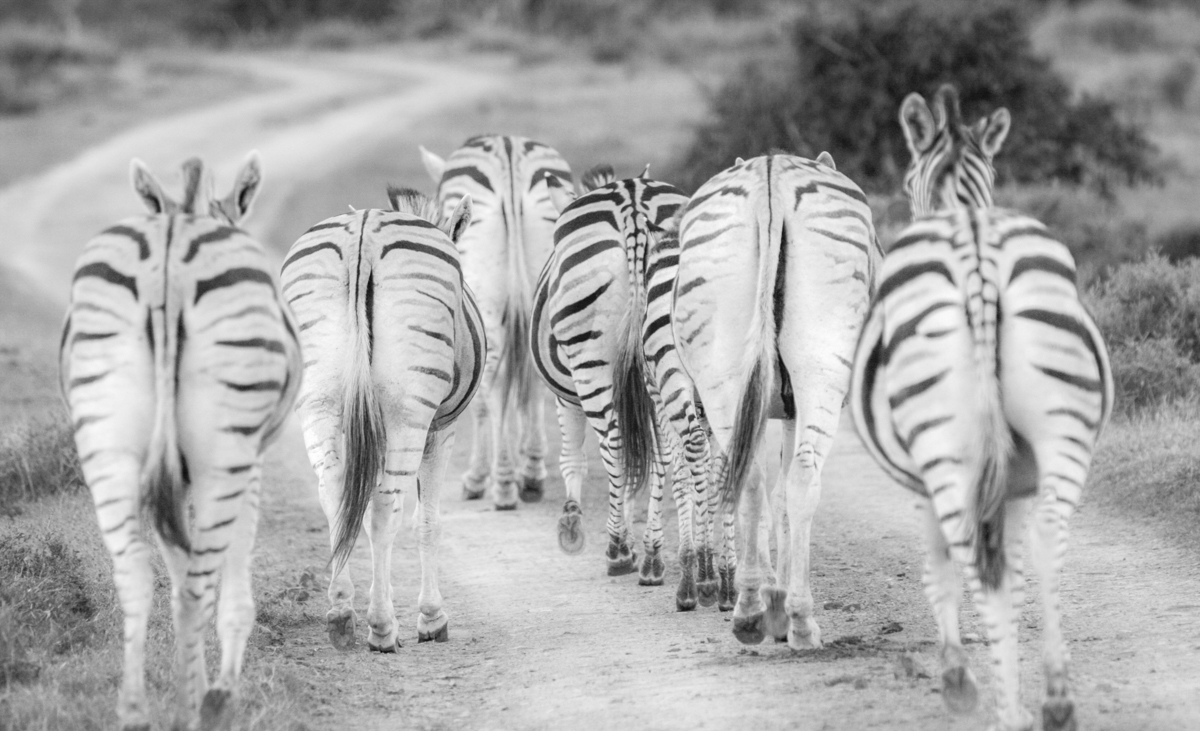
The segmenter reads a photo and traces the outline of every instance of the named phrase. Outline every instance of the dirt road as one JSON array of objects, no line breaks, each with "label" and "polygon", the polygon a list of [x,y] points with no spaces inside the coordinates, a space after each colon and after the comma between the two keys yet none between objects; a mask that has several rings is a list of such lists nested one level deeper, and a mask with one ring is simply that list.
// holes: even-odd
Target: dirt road
[{"label": "dirt road", "polygon": [[[937,696],[933,622],[920,588],[922,541],[913,499],[874,468],[845,420],[829,465],[814,538],[814,590],[827,649],[796,655],[782,645],[740,646],[731,635],[728,615],[709,609],[676,614],[671,589],[679,574],[670,566],[664,588],[639,588],[635,576],[605,577],[602,468],[594,456],[585,496],[587,548],[579,557],[560,553],[553,532],[563,493],[554,458],[545,502],[498,514],[486,504],[461,502],[456,478],[443,488],[442,589],[450,619],[450,642],[417,645],[415,627],[418,572],[414,539],[401,530],[394,576],[404,646],[395,656],[368,653],[362,626],[356,650],[340,654],[328,646],[322,620],[282,632],[274,644],[277,665],[309,684],[313,728],[546,729],[552,728],[673,729],[677,728],[950,729],[982,727],[986,715],[951,719]],[[246,99],[145,125],[33,180],[0,192],[0,218],[13,227],[9,260],[53,301],[61,301],[72,260],[85,237],[123,211],[135,211],[125,177],[129,157],[137,154],[162,171],[192,152],[204,154],[225,175],[252,146],[264,152],[269,180],[251,227],[278,249],[307,224],[344,208],[343,190],[331,190],[302,224],[294,219],[297,192],[318,178],[353,179],[363,160],[412,149],[411,126],[426,116],[456,108],[469,115],[475,100],[496,96],[515,82],[507,70],[461,67],[379,54],[228,59],[277,78],[278,88]],[[1074,519],[1063,592],[1082,729],[1200,729],[1200,571],[1194,557],[1156,539],[1152,529],[1086,509]],[[327,539],[311,473],[294,422],[271,453],[256,564],[258,586],[288,585],[305,567],[325,565]],[[1038,612],[1034,606],[1022,622],[1026,702],[1032,709],[1039,698]],[[368,582],[366,547],[360,544],[352,560],[360,617],[365,616]],[[451,475],[464,466],[469,426],[463,424]],[[988,688],[984,646],[976,641],[972,660]],[[324,615],[324,596],[314,596],[314,617]],[[964,631],[979,632],[967,611]]]}]

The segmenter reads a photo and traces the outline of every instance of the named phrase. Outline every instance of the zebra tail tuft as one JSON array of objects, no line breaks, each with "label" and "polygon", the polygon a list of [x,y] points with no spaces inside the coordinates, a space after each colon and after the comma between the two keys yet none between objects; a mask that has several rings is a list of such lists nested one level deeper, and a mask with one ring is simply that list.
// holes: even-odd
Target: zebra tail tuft
[{"label": "zebra tail tuft", "polygon": [[764,367],[764,361],[760,359],[753,366],[741,393],[721,481],[719,493],[723,508],[727,510],[736,510],[740,501],[742,489],[751,474],[759,446],[764,435],[767,418],[769,391],[769,370]]},{"label": "zebra tail tuft", "polygon": [[503,325],[505,332],[505,340],[501,349],[496,381],[501,390],[501,413],[499,418],[506,424],[512,406],[528,403],[532,396],[535,374],[530,347],[531,313],[520,297],[515,294],[510,298],[503,315]]}]

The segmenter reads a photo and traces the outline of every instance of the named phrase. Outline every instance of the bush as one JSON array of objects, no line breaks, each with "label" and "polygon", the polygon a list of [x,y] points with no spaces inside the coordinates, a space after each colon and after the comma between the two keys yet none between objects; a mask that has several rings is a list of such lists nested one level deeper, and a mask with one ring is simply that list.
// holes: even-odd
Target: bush
[{"label": "bush", "polygon": [[1191,59],[1181,58],[1172,63],[1160,80],[1159,84],[1163,97],[1171,107],[1177,110],[1181,110],[1187,107],[1189,96],[1194,84],[1197,73],[1196,65]]},{"label": "bush", "polygon": [[1154,251],[1142,260],[1115,267],[1107,278],[1089,289],[1086,299],[1109,348],[1117,393],[1117,407],[1126,414],[1200,392],[1200,260],[1175,265]]},{"label": "bush", "polygon": [[0,513],[12,513],[15,509],[15,501],[33,499],[57,493],[86,489],[70,426],[63,417],[56,420],[27,422],[16,427],[5,435],[0,444]]},{"label": "bush", "polygon": [[89,597],[83,562],[75,552],[58,538],[33,537],[24,533],[12,533],[0,537],[0,687],[29,682],[37,678],[44,655],[63,654],[87,643],[93,634],[92,621],[97,613]]},{"label": "bush", "polygon": [[1156,26],[1151,22],[1141,17],[1135,11],[1127,10],[1126,11],[1102,15],[1094,19],[1085,30],[1095,44],[1124,53],[1133,53],[1155,47],[1158,40]]},{"label": "bush", "polygon": [[1014,4],[922,3],[911,0],[896,4],[857,3],[842,13],[810,12],[798,20],[792,31],[793,58],[775,67],[748,67],[713,95],[710,121],[700,127],[680,166],[680,181],[691,190],[734,161],[779,147],[812,157],[824,149],[832,153],[840,169],[870,191],[890,190],[898,186],[909,156],[897,116],[902,98],[914,90],[930,96],[940,83],[951,81],[958,87],[969,120],[1002,105],[1008,107],[1016,121],[996,165],[1001,180],[1026,183],[1057,181],[1090,185],[1109,194],[1116,182],[1135,184],[1160,180],[1152,159],[1155,150],[1139,128],[1120,123],[1110,102],[1085,95],[1075,102],[1066,83],[1030,48],[1026,16]]},{"label": "bush", "polygon": [[62,71],[67,67],[95,67],[103,70],[113,65],[118,57],[115,51],[109,44],[89,36],[70,38],[52,27],[19,23],[0,23],[0,114],[14,114],[31,112],[44,101],[51,99],[60,91]]}]

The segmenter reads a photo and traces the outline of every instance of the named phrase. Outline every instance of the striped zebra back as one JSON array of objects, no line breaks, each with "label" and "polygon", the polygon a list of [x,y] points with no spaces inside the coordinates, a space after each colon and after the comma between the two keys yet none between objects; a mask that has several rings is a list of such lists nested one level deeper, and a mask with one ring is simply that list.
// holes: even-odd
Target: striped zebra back
[{"label": "striped zebra back", "polygon": [[963,124],[957,91],[951,85],[943,85],[936,93],[932,110],[918,93],[912,93],[901,103],[900,120],[911,154],[911,160],[904,177],[904,189],[909,197],[914,220],[941,210],[964,207],[991,208],[995,174],[992,160],[1006,138],[1010,124],[1010,113],[1002,107],[972,126]]},{"label": "striped zebra back", "polygon": [[[123,219],[88,242],[75,268],[68,311],[60,344],[61,386],[73,418],[77,441],[86,464],[90,445],[107,443],[104,433],[116,423],[131,424],[118,395],[124,389],[153,395],[155,416],[147,461],[163,460],[149,470],[162,468],[161,478],[143,477],[162,490],[175,489],[173,496],[161,492],[152,498],[157,526],[167,543],[188,546],[183,494],[185,468],[179,461],[176,432],[212,427],[257,439],[263,448],[276,437],[300,385],[300,352],[291,312],[280,298],[268,256],[256,240],[228,221],[195,212],[204,206],[198,191],[203,171],[198,159],[185,162],[187,188],[182,206],[167,196],[139,162],[134,162],[135,186],[154,214]],[[176,400],[211,386],[216,375],[229,397],[210,416],[221,424],[195,425],[175,413]],[[245,196],[233,219],[244,217],[260,178],[257,157],[251,154],[237,188]]]},{"label": "striped zebra back", "polygon": [[[645,312],[651,250],[687,199],[674,186],[649,179],[633,178],[605,183],[571,202],[559,217],[554,234],[554,252],[543,269],[536,285],[531,343],[535,364],[541,376],[557,397],[569,403],[579,404],[575,380],[564,353],[594,339],[613,338],[616,334],[575,326],[592,320],[598,312],[597,303],[614,308],[614,317],[639,309]],[[579,330],[564,338],[563,334],[568,330]]]},{"label": "striped zebra back", "polygon": [[[431,429],[439,431],[455,421],[478,388],[486,346],[480,314],[469,288],[464,284],[458,253],[445,231],[415,213],[368,209],[334,216],[313,226],[295,242],[282,266],[283,291],[296,316],[306,355],[304,366],[315,373],[301,395],[301,401],[314,396],[343,364],[343,349],[350,347],[350,304],[362,298],[372,346],[378,337],[423,339],[434,363],[410,363],[403,366],[421,373],[434,372],[450,386],[445,396],[439,399]],[[444,371],[443,360],[454,364],[451,372]]]}]

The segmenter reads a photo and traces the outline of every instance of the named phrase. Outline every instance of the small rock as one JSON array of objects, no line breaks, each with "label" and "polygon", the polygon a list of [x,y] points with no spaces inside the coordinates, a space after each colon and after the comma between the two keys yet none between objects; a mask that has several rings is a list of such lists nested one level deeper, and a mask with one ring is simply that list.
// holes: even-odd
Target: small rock
[{"label": "small rock", "polygon": [[842,602],[838,601],[829,601],[824,603],[823,609],[827,610],[840,609],[844,606]]},{"label": "small rock", "polygon": [[868,681],[864,678],[859,678],[854,681],[853,688],[860,690],[864,689],[868,687]]},{"label": "small rock", "polygon": [[886,624],[880,629],[879,634],[883,635],[901,632],[903,628],[901,624],[895,621],[891,621]]},{"label": "small rock", "polygon": [[857,603],[850,603],[852,604],[847,604],[842,607],[843,611],[848,612],[856,612],[861,610],[862,608],[861,604]]}]

